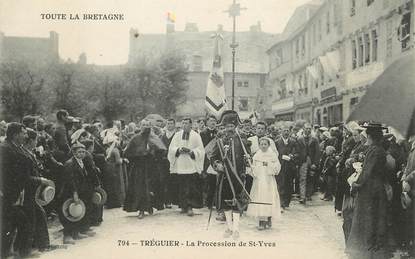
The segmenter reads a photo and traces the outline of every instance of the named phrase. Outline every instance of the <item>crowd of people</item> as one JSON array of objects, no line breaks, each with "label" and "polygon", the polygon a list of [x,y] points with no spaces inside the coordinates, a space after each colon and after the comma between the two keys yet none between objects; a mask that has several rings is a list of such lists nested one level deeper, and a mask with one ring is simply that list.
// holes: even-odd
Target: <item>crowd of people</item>
[{"label": "crowd of people", "polygon": [[389,258],[396,249],[414,257],[415,211],[410,199],[415,197],[415,141],[402,139],[390,129],[375,123],[347,123],[328,128],[308,123],[277,126],[260,121],[254,124],[249,120],[241,121],[235,111],[225,111],[219,120],[211,115],[194,121],[187,117],[179,121],[172,119],[144,119],[138,122],[109,121],[105,126],[98,120],[87,123],[81,118],[71,117],[64,109],[56,113],[56,122],[47,122],[39,116],[25,116],[21,122],[0,122],[1,156],[1,210],[2,258],[11,255],[30,257],[42,252],[55,249],[50,242],[47,222],[58,219],[63,228],[63,244],[68,245],[95,235],[93,228],[101,226],[105,209],[122,208],[127,212],[138,212],[138,220],[150,216],[156,211],[178,207],[184,216],[194,216],[194,209],[208,207],[218,221],[226,222],[225,237],[239,238],[239,219],[244,213],[258,221],[258,231],[266,230],[289,208],[293,198],[298,198],[300,204],[307,206],[321,193],[319,198],[325,202],[332,202],[337,216],[342,217],[346,251],[350,258]]}]

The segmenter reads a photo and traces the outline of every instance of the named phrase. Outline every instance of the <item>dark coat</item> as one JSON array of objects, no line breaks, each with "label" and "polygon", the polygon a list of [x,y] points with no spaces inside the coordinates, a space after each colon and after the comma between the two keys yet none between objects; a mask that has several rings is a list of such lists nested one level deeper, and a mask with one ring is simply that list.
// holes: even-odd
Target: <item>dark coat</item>
[{"label": "dark coat", "polygon": [[1,186],[0,189],[3,193],[3,197],[4,205],[11,205],[15,203],[19,197],[20,193],[25,187],[30,186],[36,187],[41,182],[39,177],[32,175],[32,161],[27,155],[22,148],[15,145],[8,141],[6,141],[0,145],[0,165],[2,176]]},{"label": "dark coat", "polygon": [[311,160],[311,164],[318,165],[320,157],[320,149],[318,139],[312,136],[309,137],[309,140],[307,144],[305,138],[306,137],[302,136],[300,137],[299,137],[297,141],[298,159],[299,164],[303,164],[307,161],[307,157],[309,156]]},{"label": "dark coat", "polygon": [[[288,140],[288,144],[286,145],[283,140],[280,136],[275,142],[276,147],[279,154],[279,160],[281,164],[281,171],[285,170],[285,168],[289,169],[293,169],[293,166],[295,169],[295,161],[298,159],[297,142],[295,139],[289,137]],[[291,155],[289,154],[293,155],[293,159],[290,161],[283,160],[282,157],[284,155]]]},{"label": "dark coat", "polygon": [[[289,137],[286,145],[283,139],[284,138],[280,137],[275,142],[276,147],[279,154],[279,160],[281,164],[281,168],[280,172],[276,177],[278,185],[278,189],[280,196],[282,206],[285,207],[289,206],[293,190],[293,177],[295,176],[296,168],[296,160],[298,159],[297,142],[295,139]],[[289,161],[282,159],[282,155],[292,155],[292,159]]]},{"label": "dark coat", "polygon": [[201,132],[200,135],[202,139],[203,145],[206,146],[210,141],[216,137],[217,131],[216,129],[211,130],[208,128],[207,128]]},{"label": "dark coat", "polygon": [[72,197],[75,190],[78,194],[80,199],[85,202],[89,202],[94,189],[99,183],[99,181],[95,171],[87,169],[91,169],[91,163],[94,162],[89,160],[92,159],[87,157],[83,160],[84,166],[83,170],[74,157],[73,157],[67,161],[64,166],[64,170],[62,194],[59,197],[65,200]]},{"label": "dark coat", "polygon": [[[353,192],[357,192],[356,196],[355,205],[350,235],[346,243],[346,250],[352,258],[385,258],[385,253],[387,221],[386,222],[387,210],[387,199],[384,184],[386,181],[385,165],[386,161],[386,151],[379,145],[371,145],[367,153],[363,165],[363,170],[357,182],[353,184]],[[377,251],[371,250],[377,247]]]},{"label": "dark coat", "polygon": [[163,209],[163,205],[160,198],[160,191],[158,187],[159,184],[160,168],[156,163],[157,155],[165,149],[163,142],[156,135],[146,135],[142,133],[139,133],[132,138],[128,144],[124,152],[125,157],[130,161],[128,171],[128,185],[125,199],[123,209],[128,212],[143,211],[151,212],[152,208]]},{"label": "dark coat", "polygon": [[64,124],[58,122],[55,127],[55,132],[53,137],[58,148],[58,150],[61,154],[61,156],[63,156],[64,161],[59,161],[61,162],[65,162],[65,160],[69,158],[70,148],[69,142],[68,139],[68,135],[67,130]]},{"label": "dark coat", "polygon": [[[216,129],[212,130],[211,130],[208,128],[205,129],[205,130],[200,133],[201,139],[202,137],[203,146],[205,147],[216,137],[217,131]],[[206,171],[210,164],[209,160],[208,159],[206,154],[205,156],[204,167],[204,171]]]},{"label": "dark coat", "polygon": [[[225,136],[221,139],[217,139],[217,142],[212,152],[211,163],[217,160],[223,162],[226,167],[230,177],[230,182],[225,173],[221,173],[219,176],[219,182],[218,199],[219,209],[232,209],[236,210],[238,208],[230,205],[224,201],[227,200],[231,200],[234,198],[233,196],[232,189],[230,183],[231,182],[235,192],[235,198],[241,202],[243,202],[242,198],[243,192],[243,187],[238,181],[235,175],[236,173],[241,180],[245,177],[246,171],[245,153],[244,153],[242,145],[247,145],[242,141],[241,141],[237,135],[233,135],[229,136]],[[221,154],[220,150],[224,150],[221,143],[224,145],[229,145],[230,147],[227,156],[225,154],[223,155],[230,159],[225,159]],[[235,169],[234,174],[231,168],[231,164]]]}]

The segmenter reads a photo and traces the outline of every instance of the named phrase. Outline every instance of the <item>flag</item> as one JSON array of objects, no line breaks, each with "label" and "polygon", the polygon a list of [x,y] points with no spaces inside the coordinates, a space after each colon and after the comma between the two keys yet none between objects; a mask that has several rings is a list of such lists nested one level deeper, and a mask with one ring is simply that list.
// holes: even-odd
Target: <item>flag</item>
[{"label": "flag", "polygon": [[250,119],[252,124],[255,125],[257,124],[259,118],[259,114],[255,111],[249,116],[249,120]]},{"label": "flag", "polygon": [[176,19],[175,15],[173,13],[169,12],[167,14],[167,22],[171,23],[175,23]]},{"label": "flag", "polygon": [[215,39],[214,44],[214,48],[212,69],[209,75],[207,86],[205,103],[208,111],[219,119],[223,111],[228,109],[227,107],[224,80],[223,65],[220,46],[221,40],[223,40],[222,36],[219,34],[212,35]]}]

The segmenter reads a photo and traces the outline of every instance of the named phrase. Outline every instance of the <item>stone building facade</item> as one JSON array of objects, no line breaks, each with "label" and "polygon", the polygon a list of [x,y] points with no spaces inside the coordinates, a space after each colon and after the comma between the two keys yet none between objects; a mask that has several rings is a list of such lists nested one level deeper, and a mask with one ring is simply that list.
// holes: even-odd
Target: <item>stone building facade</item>
[{"label": "stone building facade", "polygon": [[[159,55],[167,49],[184,53],[189,71],[188,76],[189,89],[186,94],[187,101],[178,107],[176,117],[182,117],[186,116],[197,117],[205,116],[205,101],[207,82],[213,59],[213,40],[211,36],[215,33],[221,33],[223,40],[221,48],[225,79],[225,87],[229,108],[231,108],[232,68],[232,54],[230,46],[232,38],[232,33],[224,30],[220,24],[216,31],[209,31],[199,32],[196,24],[186,24],[184,31],[174,31],[174,24],[167,24],[166,34],[140,34],[137,29],[130,29],[130,39],[129,62],[133,62],[142,55]],[[262,32],[260,23],[252,26],[249,31],[235,33],[238,44],[236,55],[235,92],[235,108],[240,114],[242,118],[247,118],[255,111],[263,110],[263,91],[268,73],[268,57],[265,51],[272,43],[278,39],[278,35],[274,35]]]},{"label": "stone building facade", "polygon": [[51,31],[49,33],[49,37],[24,37],[6,36],[4,33],[0,32],[0,62],[12,60],[20,60],[22,59],[31,62],[39,63],[48,62],[52,61],[55,62],[59,61],[59,36],[57,32]]},{"label": "stone building facade", "polygon": [[273,92],[273,103],[270,109],[276,120],[301,119],[325,126],[331,126],[343,121],[347,118],[366,90],[387,66],[413,49],[414,8],[413,0],[325,0],[307,21],[296,30],[272,46],[267,52],[270,62],[269,78]]}]

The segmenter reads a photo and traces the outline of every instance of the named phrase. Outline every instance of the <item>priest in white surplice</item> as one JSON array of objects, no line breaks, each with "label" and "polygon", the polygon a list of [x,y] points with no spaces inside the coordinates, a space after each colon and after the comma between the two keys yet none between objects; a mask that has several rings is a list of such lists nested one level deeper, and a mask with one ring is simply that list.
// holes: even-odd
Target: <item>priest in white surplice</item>
[{"label": "priest in white surplice", "polygon": [[201,182],[200,175],[203,169],[203,165],[205,156],[205,152],[202,140],[199,134],[191,129],[192,125],[192,121],[189,117],[182,120],[182,130],[176,133],[173,138],[169,147],[168,158],[170,165],[170,174],[178,174],[179,190],[179,205],[183,213],[187,213],[188,216],[194,216],[193,208],[201,208],[203,204]]}]

